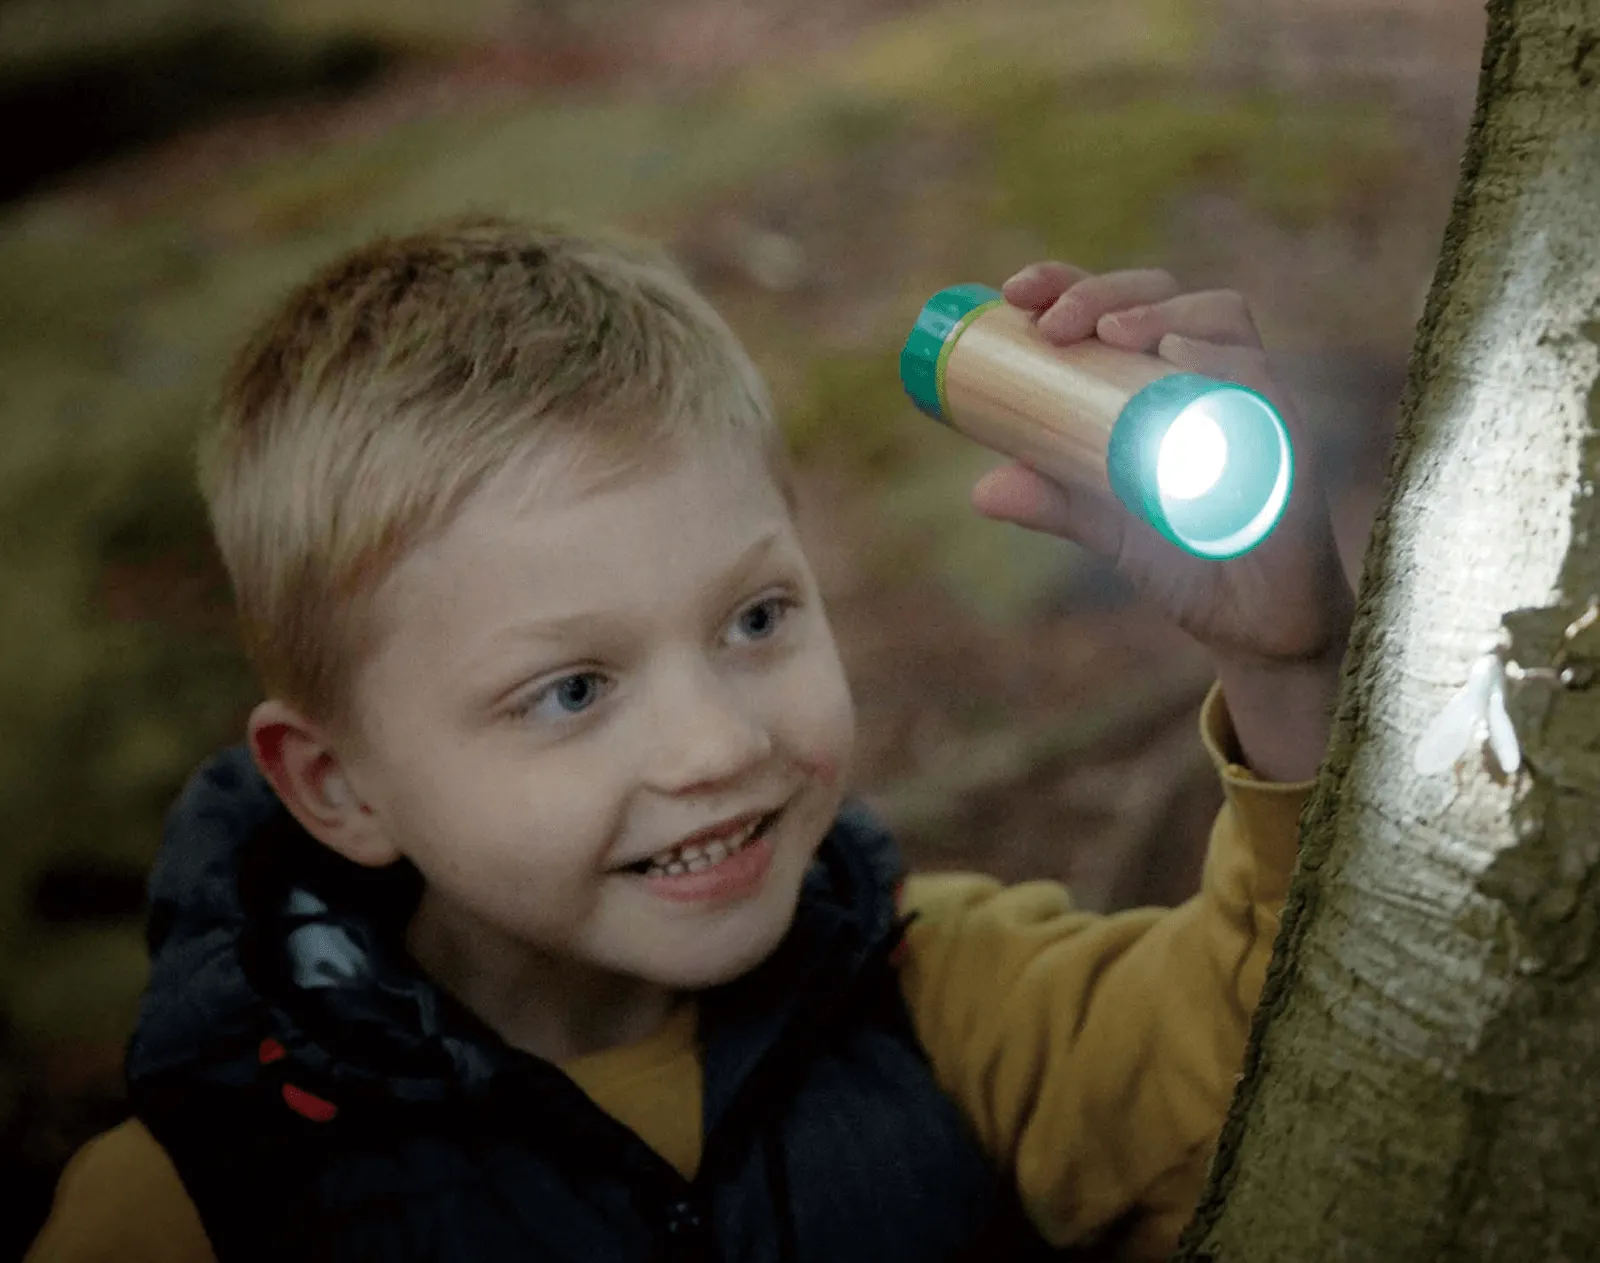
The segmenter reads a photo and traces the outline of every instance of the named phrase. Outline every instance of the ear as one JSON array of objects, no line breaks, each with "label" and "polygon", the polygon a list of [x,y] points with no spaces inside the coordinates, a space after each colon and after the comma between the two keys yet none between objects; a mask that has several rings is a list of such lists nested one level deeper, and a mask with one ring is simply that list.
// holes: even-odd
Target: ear
[{"label": "ear", "polygon": [[320,842],[351,861],[370,867],[384,866],[400,858],[400,853],[386,835],[375,812],[362,799],[351,780],[349,767],[342,761],[326,731],[283,701],[267,700],[252,710],[247,726],[247,741],[255,764],[299,823]]}]

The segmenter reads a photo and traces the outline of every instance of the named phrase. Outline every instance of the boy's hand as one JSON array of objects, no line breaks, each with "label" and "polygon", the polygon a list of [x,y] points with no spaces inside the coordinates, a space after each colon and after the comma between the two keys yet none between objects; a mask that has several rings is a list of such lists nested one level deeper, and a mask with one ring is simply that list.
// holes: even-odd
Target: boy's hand
[{"label": "boy's hand", "polygon": [[973,489],[973,506],[985,516],[1068,538],[1111,560],[1136,590],[1213,652],[1243,750],[1257,772],[1278,780],[1312,775],[1325,744],[1327,719],[1353,610],[1353,599],[1340,564],[1313,444],[1288,399],[1267,374],[1265,354],[1245,300],[1231,290],[1185,293],[1166,271],[1126,271],[1092,275],[1067,264],[1043,263],[1024,269],[1004,285],[1005,299],[1034,315],[1038,329],[1050,341],[1063,346],[1091,337],[1121,349],[1157,353],[1175,367],[1252,387],[1272,400],[1286,421],[1295,450],[1295,478],[1291,498],[1277,529],[1264,543],[1240,558],[1219,562],[1189,556],[1110,497],[1069,489],[1016,462],[991,471]]}]

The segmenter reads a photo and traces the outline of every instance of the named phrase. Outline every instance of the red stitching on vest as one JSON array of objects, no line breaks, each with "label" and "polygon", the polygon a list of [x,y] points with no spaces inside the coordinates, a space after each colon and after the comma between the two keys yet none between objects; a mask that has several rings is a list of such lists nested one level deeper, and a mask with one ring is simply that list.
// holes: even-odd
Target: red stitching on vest
[{"label": "red stitching on vest", "polygon": [[284,1084],[281,1090],[284,1101],[292,1109],[303,1116],[315,1122],[326,1122],[335,1117],[338,1111],[337,1106],[292,1084]]}]

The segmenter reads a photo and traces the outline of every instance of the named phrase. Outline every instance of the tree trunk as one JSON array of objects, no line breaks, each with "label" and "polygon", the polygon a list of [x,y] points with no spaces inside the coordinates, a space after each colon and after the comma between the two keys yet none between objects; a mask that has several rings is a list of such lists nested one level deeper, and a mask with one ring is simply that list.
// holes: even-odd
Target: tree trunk
[{"label": "tree trunk", "polygon": [[[1478,101],[1450,226],[1413,356],[1388,496],[1375,530],[1328,756],[1302,825],[1301,859],[1240,1086],[1200,1208],[1178,1255],[1189,1263],[1600,1260],[1600,670],[1600,626],[1574,625],[1600,581],[1600,129],[1600,0],[1491,0]],[[1568,682],[1510,671],[1510,713],[1524,753],[1522,769],[1508,778],[1475,746],[1454,775],[1420,776],[1411,768],[1418,737],[1482,655],[1498,646],[1522,668],[1574,667]]]}]

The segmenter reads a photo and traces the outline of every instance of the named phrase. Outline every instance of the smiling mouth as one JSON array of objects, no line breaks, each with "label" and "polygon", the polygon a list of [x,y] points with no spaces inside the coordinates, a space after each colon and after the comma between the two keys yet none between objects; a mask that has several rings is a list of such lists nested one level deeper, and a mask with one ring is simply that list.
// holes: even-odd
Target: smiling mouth
[{"label": "smiling mouth", "polygon": [[621,867],[618,872],[647,876],[674,876],[705,871],[722,863],[747,847],[750,843],[767,833],[782,813],[781,809],[758,819],[733,838],[715,840],[705,843],[689,843],[670,848],[638,862]]}]

